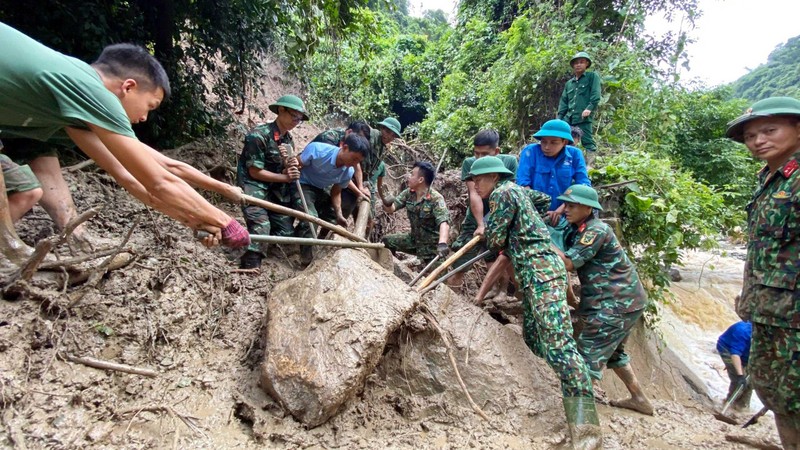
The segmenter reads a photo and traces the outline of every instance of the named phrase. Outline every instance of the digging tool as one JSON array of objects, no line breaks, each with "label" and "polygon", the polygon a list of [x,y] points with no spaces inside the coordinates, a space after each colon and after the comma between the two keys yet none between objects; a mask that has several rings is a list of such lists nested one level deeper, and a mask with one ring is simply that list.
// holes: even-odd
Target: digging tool
[{"label": "digging tool", "polygon": [[459,258],[480,242],[482,236],[479,235],[474,237],[458,251],[452,255],[441,265],[430,274],[422,283],[417,290],[421,291],[430,284],[445,270],[449,267]]},{"label": "digging tool", "polygon": [[457,273],[469,267],[476,262],[487,255],[492,251],[487,250],[466,262],[457,268],[451,271],[428,286],[420,291],[419,290],[420,295],[428,292]]},{"label": "digging tool", "polygon": [[753,416],[746,422],[742,425],[742,428],[746,428],[758,422],[759,419],[769,410],[768,407],[764,406]]},{"label": "digging tool", "polygon": [[413,287],[416,283],[426,272],[432,268],[435,263],[440,259],[440,255],[436,255],[436,257],[429,263],[423,269],[409,284],[409,287]]},{"label": "digging tool", "polygon": [[340,226],[330,223],[311,215],[258,198],[244,194],[240,196],[241,202],[246,202],[250,204],[262,207],[268,210],[276,212],[313,223],[330,230],[353,241],[360,242],[368,242],[366,239],[355,234]]},{"label": "digging tool", "polygon": [[745,379],[745,383],[738,386],[734,391],[730,397],[724,404],[722,410],[718,413],[714,414],[714,417],[718,420],[734,425],[738,425],[738,423],[735,419],[731,417],[726,415],[727,411],[731,406],[744,392],[746,386],[749,382],[749,374]]},{"label": "digging tool", "polygon": [[[310,215],[308,207],[300,181],[296,178],[295,183],[297,191],[302,203],[303,208],[305,213]],[[288,168],[288,161],[295,156],[294,153],[294,149],[292,145],[284,144],[283,145],[286,150],[286,164]],[[318,239],[318,235],[315,226],[311,223],[310,228],[314,239]]]},{"label": "digging tool", "polygon": [[[255,235],[251,234],[250,238],[252,242],[263,242],[273,244],[293,244],[311,246],[321,246],[347,248],[356,248],[379,249],[385,248],[384,244],[380,243],[357,242],[337,240],[318,239],[291,237],[264,235]],[[199,241],[203,239],[210,234],[205,231],[198,231],[196,236]]]}]

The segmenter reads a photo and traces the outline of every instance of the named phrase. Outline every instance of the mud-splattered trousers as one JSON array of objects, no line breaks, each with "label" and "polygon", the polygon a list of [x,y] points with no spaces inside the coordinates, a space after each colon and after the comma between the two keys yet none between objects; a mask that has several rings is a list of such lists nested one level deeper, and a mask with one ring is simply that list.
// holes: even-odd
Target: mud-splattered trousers
[{"label": "mud-splattered trousers", "polygon": [[490,211],[486,221],[486,238],[488,248],[498,251],[504,251],[511,259],[523,296],[524,317],[523,321],[525,342],[535,355],[543,357],[560,378],[562,394],[565,398],[581,397],[593,399],[593,391],[587,368],[572,336],[572,328],[566,298],[566,270],[562,261],[550,248],[550,239],[545,225],[525,189],[507,180],[500,180],[489,198]]}]

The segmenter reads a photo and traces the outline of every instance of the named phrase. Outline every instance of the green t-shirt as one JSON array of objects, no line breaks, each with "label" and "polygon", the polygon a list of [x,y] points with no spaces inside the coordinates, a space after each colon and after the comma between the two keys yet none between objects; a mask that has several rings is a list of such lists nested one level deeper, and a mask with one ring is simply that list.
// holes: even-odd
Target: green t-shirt
[{"label": "green t-shirt", "polygon": [[[497,156],[503,163],[506,168],[514,174],[510,179],[514,182],[518,164],[517,156],[506,154],[498,154]],[[477,223],[468,205],[463,223],[462,224],[462,232],[468,232],[471,234],[477,227]],[[470,178],[469,175],[472,165],[476,160],[475,156],[465,159],[462,165],[461,181],[466,181]],[[483,199],[484,215],[488,214],[489,210],[489,203],[488,199]]]},{"label": "green t-shirt", "polygon": [[50,49],[7,25],[0,23],[0,40],[3,49],[0,55],[0,137],[22,137],[45,141],[70,141],[63,128],[72,127],[86,129],[88,123],[127,137],[136,138],[128,118],[119,99],[105,87],[97,72],[88,64]]}]

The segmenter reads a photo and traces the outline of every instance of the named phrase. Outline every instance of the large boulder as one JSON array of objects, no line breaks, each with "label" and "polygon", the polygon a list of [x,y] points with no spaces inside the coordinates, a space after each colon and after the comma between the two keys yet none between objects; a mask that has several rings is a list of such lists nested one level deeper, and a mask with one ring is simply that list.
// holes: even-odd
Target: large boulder
[{"label": "large boulder", "polygon": [[[560,385],[556,376],[543,359],[537,357],[525,346],[519,325],[502,325],[482,309],[467,302],[447,287],[441,285],[424,297],[424,302],[450,340],[461,376],[474,401],[488,414],[525,415],[561,407]],[[451,408],[462,408],[469,412],[470,406],[461,388],[446,352],[446,347],[437,332],[420,317],[415,316],[393,339],[390,350],[378,367],[389,387],[408,396],[429,398],[433,404],[446,404]]]},{"label": "large boulder", "polygon": [[262,367],[262,387],[297,419],[310,427],[318,426],[333,416],[355,395],[363,389],[366,377],[372,373],[382,354],[388,338],[415,308],[419,298],[416,292],[361,251],[344,249],[322,257],[300,274],[277,285],[269,297],[265,355]]}]

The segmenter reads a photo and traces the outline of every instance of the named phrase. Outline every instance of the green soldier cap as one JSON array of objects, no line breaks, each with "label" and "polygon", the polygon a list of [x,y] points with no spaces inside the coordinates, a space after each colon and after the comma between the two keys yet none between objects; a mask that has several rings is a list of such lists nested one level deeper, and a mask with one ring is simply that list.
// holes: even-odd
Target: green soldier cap
[{"label": "green soldier cap", "polygon": [[566,139],[571,144],[575,144],[571,132],[571,127],[566,121],[555,119],[546,122],[542,125],[541,129],[532,136],[539,139],[543,137],[554,137]]},{"label": "green soldier cap", "polygon": [[557,197],[557,199],[565,202],[581,204],[592,207],[599,210],[603,210],[603,209],[599,202],[597,193],[593,188],[589,186],[576,184],[571,186],[565,191],[563,195]]},{"label": "green soldier cap", "polygon": [[511,171],[506,168],[501,159],[495,156],[485,156],[478,159],[472,164],[469,174],[470,177],[492,173],[496,173],[500,174],[501,178],[505,178],[515,175]]},{"label": "green soldier cap", "polygon": [[281,106],[297,111],[303,114],[303,120],[308,120],[307,112],[305,108],[304,103],[299,97],[292,95],[284,95],[279,98],[275,103],[269,105],[269,110],[278,115],[278,107]]},{"label": "green soldier cap", "polygon": [[584,58],[588,60],[588,63],[587,68],[591,67],[592,61],[588,53],[583,51],[577,53],[571,58],[570,62],[570,66],[572,66],[574,61],[575,60],[579,58]]},{"label": "green soldier cap", "polygon": [[778,116],[793,116],[800,117],[800,100],[789,97],[772,97],[757,102],[742,115],[727,124],[726,136],[729,138],[739,142],[743,142],[743,136],[744,124],[751,120],[763,117]]},{"label": "green soldier cap", "polygon": [[401,126],[400,122],[396,119],[392,117],[387,117],[383,121],[378,123],[379,126],[383,126],[385,127],[397,135],[398,138],[401,137]]}]

